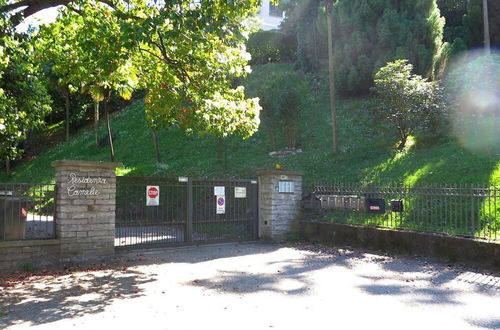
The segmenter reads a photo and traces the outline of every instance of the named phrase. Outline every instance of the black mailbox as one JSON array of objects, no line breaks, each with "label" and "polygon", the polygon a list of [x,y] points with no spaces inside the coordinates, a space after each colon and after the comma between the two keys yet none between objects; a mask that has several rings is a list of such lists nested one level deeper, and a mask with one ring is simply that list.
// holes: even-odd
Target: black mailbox
[{"label": "black mailbox", "polygon": [[391,200],[391,208],[392,212],[403,212],[404,208],[403,204],[403,200]]},{"label": "black mailbox", "polygon": [[368,213],[385,213],[385,207],[386,207],[385,203],[385,199],[377,198],[367,198],[367,209]]}]

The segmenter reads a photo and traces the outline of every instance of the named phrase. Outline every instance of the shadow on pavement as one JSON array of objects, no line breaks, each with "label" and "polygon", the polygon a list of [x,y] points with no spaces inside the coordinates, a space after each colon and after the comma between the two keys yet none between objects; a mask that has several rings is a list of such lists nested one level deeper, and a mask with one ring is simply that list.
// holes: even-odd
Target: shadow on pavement
[{"label": "shadow on pavement", "polygon": [[492,320],[467,320],[468,323],[474,326],[483,328],[488,329],[500,329],[500,319],[496,319]]},{"label": "shadow on pavement", "polygon": [[131,270],[103,270],[95,272],[81,272],[60,276],[44,276],[15,287],[7,292],[3,292],[0,301],[4,316],[0,318],[0,329],[17,323],[28,322],[34,325],[48,323],[64,319],[70,319],[89,314],[102,312],[106,306],[112,304],[114,300],[135,298],[143,295],[140,285],[150,282],[155,281],[153,274],[146,274]]},{"label": "shadow on pavement", "polygon": [[[286,245],[254,243],[226,244],[185,248],[174,248],[152,251],[139,251],[119,253],[114,261],[100,269],[77,269],[70,273],[40,276],[0,292],[0,314],[0,329],[16,323],[29,322],[36,325],[103,312],[107,306],[120,299],[130,299],[145,296],[144,283],[169,280],[164,278],[159,279],[155,268],[146,268],[141,273],[139,266],[177,264],[195,264],[215,261],[217,264],[206,264],[217,274],[204,278],[196,276],[179,285],[198,287],[220,293],[247,294],[261,292],[269,292],[293,296],[309,295],[318,283],[310,273],[326,268],[357,271],[352,273],[360,282],[357,289],[370,295],[391,295],[403,298],[410,303],[434,305],[458,305],[462,303],[455,298],[457,292],[448,282],[464,281],[473,289],[493,295],[498,294],[500,286],[500,278],[413,258],[393,257],[356,250],[326,247],[319,245],[290,244]],[[498,328],[499,319],[479,321],[466,321],[484,328]],[[246,268],[239,270],[240,263],[233,264],[231,258],[248,257],[243,264]],[[418,281],[419,285],[413,285],[412,281]],[[289,248],[293,251],[280,251]],[[357,269],[360,265],[367,268]],[[254,271],[253,263],[257,264]]]}]

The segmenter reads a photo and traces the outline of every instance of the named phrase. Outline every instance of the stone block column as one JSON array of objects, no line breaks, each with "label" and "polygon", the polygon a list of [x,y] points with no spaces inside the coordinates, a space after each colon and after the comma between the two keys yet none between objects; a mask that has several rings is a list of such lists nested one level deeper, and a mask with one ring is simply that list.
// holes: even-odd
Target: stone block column
[{"label": "stone block column", "polygon": [[116,193],[116,184],[115,169],[123,165],[119,163],[66,160],[52,162],[56,172],[56,185],[57,189],[56,206],[56,234],[61,243],[61,261],[72,262],[99,260],[114,255],[114,241]]},{"label": "stone block column", "polygon": [[298,225],[301,208],[302,190],[302,179],[303,173],[301,172],[278,170],[264,170],[258,172],[259,182],[259,238],[266,240],[282,240],[288,235],[298,230]]}]

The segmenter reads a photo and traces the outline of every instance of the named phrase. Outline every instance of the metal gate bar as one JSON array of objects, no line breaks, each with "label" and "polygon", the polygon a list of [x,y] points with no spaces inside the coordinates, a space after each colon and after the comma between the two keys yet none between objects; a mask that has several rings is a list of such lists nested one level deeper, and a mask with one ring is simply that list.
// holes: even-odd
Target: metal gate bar
[{"label": "metal gate bar", "polygon": [[[117,188],[115,242],[117,248],[132,248],[202,244],[220,242],[247,241],[256,239],[258,235],[257,230],[258,184],[253,180],[215,180],[193,179],[184,180],[165,178],[141,178],[117,177]],[[159,186],[159,206],[146,206],[146,188],[148,186]],[[214,191],[215,186],[224,187],[225,191],[225,212],[217,215],[216,198]],[[235,198],[235,187],[246,190],[246,196],[242,198]]]}]

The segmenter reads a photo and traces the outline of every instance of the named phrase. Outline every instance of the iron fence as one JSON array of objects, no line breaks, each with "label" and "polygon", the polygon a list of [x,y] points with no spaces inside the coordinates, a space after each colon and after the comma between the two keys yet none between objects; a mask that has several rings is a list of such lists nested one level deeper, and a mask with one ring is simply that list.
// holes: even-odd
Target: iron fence
[{"label": "iron fence", "polygon": [[55,206],[56,186],[52,184],[7,183],[0,183],[0,240],[10,241],[14,240],[35,239],[47,239],[55,237]]},{"label": "iron fence", "polygon": [[[374,198],[382,202],[386,212],[376,213],[370,213],[370,209],[366,208],[358,211],[346,208],[341,210],[334,207],[330,212],[325,212],[322,216],[326,220],[334,222],[367,225],[391,228],[405,229],[479,238],[491,241],[500,241],[500,192],[499,187],[495,186],[467,184],[438,184],[423,186],[383,186],[336,183],[320,183],[306,185],[304,200],[309,205],[315,204],[317,208],[322,209],[317,196],[355,196],[362,197],[364,202]],[[393,200],[396,207],[391,205]]]}]

